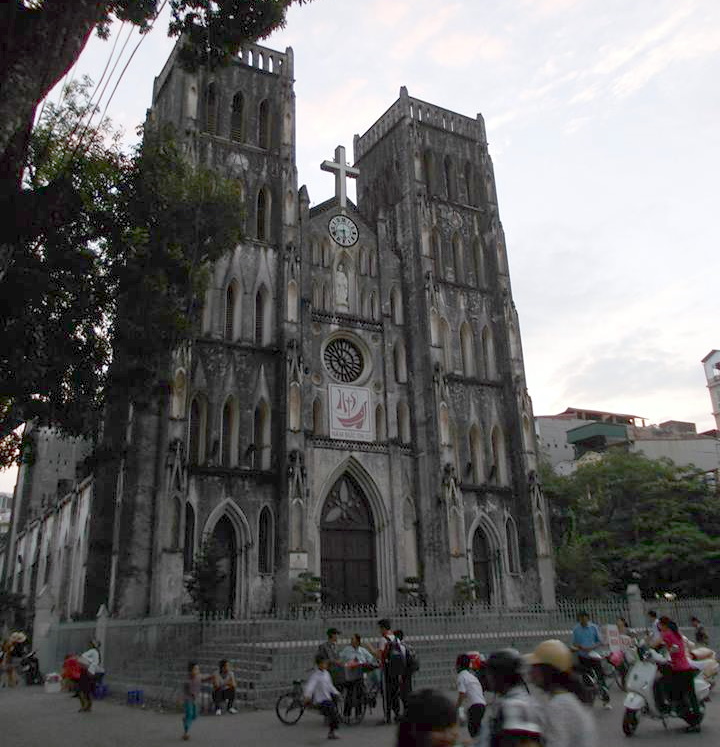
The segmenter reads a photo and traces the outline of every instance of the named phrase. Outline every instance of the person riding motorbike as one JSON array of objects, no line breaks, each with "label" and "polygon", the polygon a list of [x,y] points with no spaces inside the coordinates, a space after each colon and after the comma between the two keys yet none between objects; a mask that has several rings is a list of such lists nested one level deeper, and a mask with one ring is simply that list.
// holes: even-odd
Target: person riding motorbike
[{"label": "person riding motorbike", "polygon": [[598,627],[590,621],[589,615],[585,610],[578,613],[578,623],[573,630],[572,637],[573,648],[577,650],[580,667],[593,672],[600,686],[604,708],[609,709],[611,708],[608,688],[602,668],[602,657],[592,654],[603,644]]},{"label": "person riding motorbike", "polygon": [[689,710],[691,717],[687,719],[689,725],[687,731],[696,732],[701,730],[699,720],[700,710],[695,692],[694,679],[697,673],[695,668],[691,666],[686,653],[685,645],[676,623],[666,616],[662,616],[659,621],[659,628],[662,642],[669,652],[671,673],[667,681],[674,701],[684,703]]}]

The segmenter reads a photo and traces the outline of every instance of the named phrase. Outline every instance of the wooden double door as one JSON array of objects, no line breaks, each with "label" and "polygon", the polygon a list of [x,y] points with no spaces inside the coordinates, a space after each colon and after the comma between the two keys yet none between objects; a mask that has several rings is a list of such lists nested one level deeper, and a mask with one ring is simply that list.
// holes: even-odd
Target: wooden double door
[{"label": "wooden double door", "polygon": [[374,604],[377,598],[376,539],[373,517],[369,504],[357,482],[351,476],[346,474],[338,480],[326,498],[321,517],[321,583],[324,602],[328,604]]}]

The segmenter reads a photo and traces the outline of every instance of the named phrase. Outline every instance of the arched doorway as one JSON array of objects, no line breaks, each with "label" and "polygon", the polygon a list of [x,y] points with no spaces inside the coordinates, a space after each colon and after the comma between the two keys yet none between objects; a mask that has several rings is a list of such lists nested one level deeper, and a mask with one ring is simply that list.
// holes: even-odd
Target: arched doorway
[{"label": "arched doorway", "polygon": [[475,592],[477,601],[488,604],[492,604],[493,592],[493,556],[491,548],[486,535],[481,527],[477,527],[473,535],[472,550],[473,573],[475,582]]},{"label": "arched doorway", "polygon": [[346,473],[335,484],[326,498],[321,517],[321,582],[324,603],[333,604],[375,604],[377,597],[377,584],[374,522],[369,504],[357,482]]},{"label": "arched doorway", "polygon": [[212,534],[212,538],[218,550],[219,559],[218,570],[223,577],[216,587],[215,600],[216,610],[224,612],[234,613],[237,581],[237,542],[236,531],[230,519],[225,515],[216,524]]}]

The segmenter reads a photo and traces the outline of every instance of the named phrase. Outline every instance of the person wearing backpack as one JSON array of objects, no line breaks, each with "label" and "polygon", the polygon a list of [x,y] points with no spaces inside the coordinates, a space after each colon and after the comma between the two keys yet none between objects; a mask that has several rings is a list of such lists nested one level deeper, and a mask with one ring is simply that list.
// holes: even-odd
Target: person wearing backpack
[{"label": "person wearing backpack", "polygon": [[393,633],[390,620],[384,618],[377,621],[381,636],[377,648],[371,651],[381,664],[383,700],[383,723],[391,723],[393,715],[397,723],[400,719],[400,691],[402,679],[405,673],[405,658],[401,644]]},{"label": "person wearing backpack", "polygon": [[404,640],[404,632],[400,629],[394,631],[394,634],[400,645],[404,659],[404,670],[400,682],[400,699],[403,705],[403,714],[407,713],[407,705],[408,699],[413,690],[412,677],[419,669],[419,659],[413,647]]}]

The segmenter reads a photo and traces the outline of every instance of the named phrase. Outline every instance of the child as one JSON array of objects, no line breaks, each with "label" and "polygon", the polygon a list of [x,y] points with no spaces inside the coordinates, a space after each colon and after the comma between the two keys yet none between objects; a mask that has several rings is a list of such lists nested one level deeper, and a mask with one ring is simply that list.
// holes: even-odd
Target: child
[{"label": "child", "polygon": [[482,686],[475,674],[470,671],[471,661],[469,654],[460,654],[457,658],[456,663],[458,696],[457,703],[458,710],[464,703],[467,714],[467,724],[469,735],[474,738],[478,734],[486,706],[486,702]]},{"label": "child", "polygon": [[305,704],[312,704],[320,710],[327,720],[329,727],[328,739],[339,739],[336,732],[339,725],[339,718],[335,698],[340,694],[333,684],[329,671],[330,661],[320,654],[315,657],[316,666],[305,685],[304,692]]},{"label": "child", "polygon": [[214,676],[202,676],[198,663],[191,660],[188,664],[188,678],[184,685],[184,708],[183,725],[184,731],[182,739],[186,741],[189,740],[189,730],[192,723],[197,717],[197,699],[199,695],[202,682],[211,680]]}]

